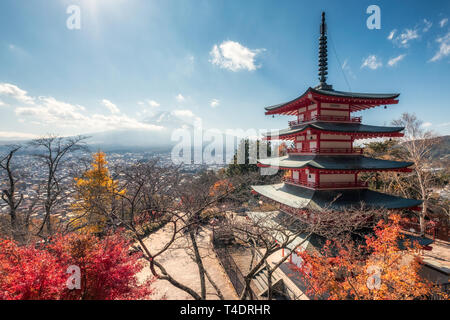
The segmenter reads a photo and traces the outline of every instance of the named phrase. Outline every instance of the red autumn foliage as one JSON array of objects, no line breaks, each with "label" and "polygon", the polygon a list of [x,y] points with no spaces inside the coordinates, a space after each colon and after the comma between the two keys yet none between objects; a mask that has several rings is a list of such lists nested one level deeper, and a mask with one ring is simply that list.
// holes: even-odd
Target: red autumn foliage
[{"label": "red autumn foliage", "polygon": [[287,155],[287,152],[288,148],[285,142],[281,143],[278,147],[278,154],[279,156],[283,156]]},{"label": "red autumn foliage", "polygon": [[15,300],[60,299],[64,290],[67,276],[65,273],[65,268],[58,262],[57,258],[47,251],[36,249],[33,245],[20,247],[13,240],[2,240],[0,243],[0,300]]},{"label": "red autumn foliage", "polygon": [[234,189],[234,188],[231,182],[230,183],[227,179],[223,179],[216,182],[210,189],[209,195],[213,197],[215,196],[219,197],[224,195],[228,193]]},{"label": "red autumn foliage", "polygon": [[[388,224],[381,220],[375,228],[373,236],[366,236],[365,243],[356,243],[349,239],[342,241],[327,242],[320,252],[304,252],[299,253],[303,261],[301,268],[294,267],[306,282],[308,294],[316,298],[322,298],[335,300],[348,299],[356,299],[383,300],[388,299],[397,300],[424,299],[431,296],[438,296],[447,299],[447,295],[430,282],[420,277],[419,272],[421,265],[421,250],[418,244],[407,241],[402,234],[399,224],[400,216],[393,215]],[[403,242],[403,248],[399,246],[399,241]]]},{"label": "red autumn foliage", "polygon": [[[49,245],[39,248],[36,243],[25,246],[19,246],[11,240],[4,240],[0,242],[0,299],[25,300],[23,299],[82,300],[143,299],[147,298],[152,294],[151,284],[152,280],[139,284],[136,275],[143,267],[139,254],[130,252],[130,243],[118,235],[111,235],[100,239],[90,234],[73,234],[55,237]],[[70,265],[79,266],[81,273],[81,288],[69,290],[66,283],[70,275],[66,272]]]}]

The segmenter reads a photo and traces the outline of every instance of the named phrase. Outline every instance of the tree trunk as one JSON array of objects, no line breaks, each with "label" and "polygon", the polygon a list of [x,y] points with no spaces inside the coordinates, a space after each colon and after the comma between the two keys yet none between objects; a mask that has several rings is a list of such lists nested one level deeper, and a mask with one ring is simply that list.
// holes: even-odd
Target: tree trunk
[{"label": "tree trunk", "polygon": [[206,298],[206,286],[205,275],[205,271],[202,260],[200,255],[198,246],[196,241],[194,231],[191,225],[191,227],[189,231],[190,238],[192,242],[193,248],[195,255],[195,260],[198,267],[200,279],[201,291],[201,297],[204,301]]},{"label": "tree trunk", "polygon": [[14,240],[18,242],[22,241],[21,240],[21,233],[18,227],[17,218],[15,210],[11,210],[10,213],[10,218],[12,235]]},{"label": "tree trunk", "polygon": [[208,270],[205,270],[205,274],[208,280],[213,287],[215,289],[218,296],[221,300],[225,300],[225,299],[220,289],[211,277],[207,271]]},{"label": "tree trunk", "polygon": [[424,236],[425,234],[426,229],[425,218],[427,211],[427,203],[425,200],[422,205],[422,210],[420,214],[420,220],[419,218],[420,224],[420,232],[421,236]]}]

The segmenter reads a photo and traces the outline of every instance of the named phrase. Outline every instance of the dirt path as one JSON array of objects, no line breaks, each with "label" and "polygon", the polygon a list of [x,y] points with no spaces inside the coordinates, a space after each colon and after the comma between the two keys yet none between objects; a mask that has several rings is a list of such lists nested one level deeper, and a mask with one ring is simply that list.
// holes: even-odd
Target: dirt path
[{"label": "dirt path", "polygon": [[[170,275],[171,275],[178,281],[200,293],[200,283],[197,265],[192,260],[188,253],[190,245],[185,237],[181,237],[176,240],[171,249],[162,254],[158,259]],[[205,267],[209,274],[221,291],[225,299],[237,299],[235,292],[227,276],[218,261],[212,249],[210,241],[210,230],[203,228],[198,237],[198,243]],[[175,287],[165,280],[157,280],[153,286],[157,291],[152,299],[160,299],[164,297],[170,300],[193,299],[190,295],[183,291]],[[154,252],[162,247],[168,242],[172,235],[172,227],[168,225],[148,237],[145,241],[146,245]],[[207,299],[218,299],[217,293],[206,278],[207,292]],[[152,274],[147,266],[139,275],[140,280]]]}]

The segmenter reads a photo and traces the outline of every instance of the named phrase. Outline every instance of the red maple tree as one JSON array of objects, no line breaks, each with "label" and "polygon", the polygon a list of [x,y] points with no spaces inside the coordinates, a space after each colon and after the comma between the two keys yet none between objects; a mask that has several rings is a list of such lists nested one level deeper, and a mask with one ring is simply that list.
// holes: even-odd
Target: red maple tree
[{"label": "red maple tree", "polygon": [[[11,240],[4,240],[0,242],[0,299],[46,299],[101,300],[124,299],[142,299],[149,298],[153,291],[151,287],[152,279],[139,283],[137,275],[143,268],[142,260],[140,260],[140,254],[130,252],[131,243],[117,235],[110,235],[100,239],[91,234],[81,234],[74,233],[64,236],[56,236],[47,246],[40,246],[35,243],[24,246],[19,246]],[[80,289],[69,289],[67,282],[71,274],[66,272],[70,266],[77,266],[80,270]]]},{"label": "red maple tree", "polygon": [[36,249],[34,245],[22,246],[18,246],[13,240],[2,240],[0,243],[0,300],[14,300],[61,299],[65,288],[66,278],[65,269],[51,253],[45,250]]}]

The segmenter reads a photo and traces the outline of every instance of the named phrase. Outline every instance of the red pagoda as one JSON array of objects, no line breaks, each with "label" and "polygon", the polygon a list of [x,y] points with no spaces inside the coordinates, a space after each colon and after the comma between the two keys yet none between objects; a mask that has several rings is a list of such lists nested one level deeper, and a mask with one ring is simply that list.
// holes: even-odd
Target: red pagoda
[{"label": "red pagoda", "polygon": [[365,182],[359,180],[358,175],[363,172],[391,171],[396,172],[410,172],[412,163],[377,159],[364,156],[362,148],[353,146],[356,139],[387,137],[401,137],[404,127],[391,127],[366,125],[361,123],[361,117],[353,117],[351,113],[374,107],[398,103],[398,93],[375,94],[336,91],[326,82],[328,71],[325,13],[322,14],[319,43],[319,76],[320,84],[314,88],[309,87],[303,95],[288,102],[266,107],[266,115],[273,115],[277,114],[295,116],[295,120],[289,122],[289,127],[274,133],[268,133],[264,138],[268,140],[277,139],[292,141],[293,147],[288,150],[288,155],[283,157],[262,159],[258,160],[258,166],[279,168],[286,171],[282,184],[253,186],[254,192],[279,204],[281,211],[297,216],[301,216],[311,210],[320,210],[326,208],[341,210],[354,206],[372,208],[398,209],[415,208],[421,204],[420,200],[407,199],[370,190]]}]

